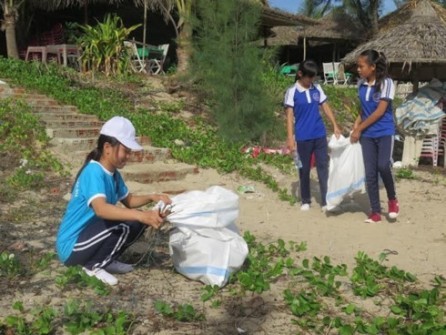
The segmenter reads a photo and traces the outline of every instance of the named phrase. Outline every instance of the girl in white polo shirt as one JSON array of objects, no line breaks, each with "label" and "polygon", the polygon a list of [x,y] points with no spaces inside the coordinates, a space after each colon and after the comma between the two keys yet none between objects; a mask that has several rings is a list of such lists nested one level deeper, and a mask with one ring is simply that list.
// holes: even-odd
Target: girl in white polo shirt
[{"label": "girl in white polo shirt", "polygon": [[322,210],[325,211],[326,207],[326,199],[328,176],[328,167],[327,136],[325,127],[319,109],[320,106],[332,124],[334,133],[338,138],[341,133],[334,116],[327,102],[327,98],[320,86],[314,83],[318,70],[317,64],[311,60],[305,60],[299,66],[296,78],[296,83],[288,89],[285,95],[284,103],[287,119],[287,147],[292,151],[297,150],[303,166],[299,169],[301,203],[301,210],[306,211],[310,209],[311,200],[310,187],[310,181],[311,157],[314,152],[315,155],[316,165],[320,189]]},{"label": "girl in white polo shirt", "polygon": [[353,143],[359,140],[362,148],[366,177],[367,191],[371,206],[371,212],[366,222],[371,223],[381,222],[381,210],[379,192],[379,175],[383,181],[387,193],[389,218],[394,219],[399,215],[399,205],[396,195],[394,180],[391,169],[395,127],[392,108],[392,102],[395,92],[395,88],[392,80],[387,73],[387,62],[384,54],[375,50],[366,50],[359,55],[357,62],[358,72],[362,79],[358,82],[358,90],[361,107],[360,114],[356,121],[350,138]]}]

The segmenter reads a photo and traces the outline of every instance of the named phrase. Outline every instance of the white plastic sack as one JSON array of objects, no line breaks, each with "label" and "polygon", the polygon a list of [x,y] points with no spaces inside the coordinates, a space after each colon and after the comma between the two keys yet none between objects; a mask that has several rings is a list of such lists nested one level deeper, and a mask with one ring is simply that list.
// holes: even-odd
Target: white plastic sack
[{"label": "white plastic sack", "polygon": [[169,247],[174,266],[178,272],[193,280],[198,280],[206,284],[224,286],[228,281],[230,274],[238,270],[243,264],[248,253],[248,248],[246,243],[240,235],[235,223],[239,213],[239,199],[237,194],[219,186],[213,186],[204,191],[191,191],[180,194],[172,198],[173,212],[168,218],[175,228],[170,234]]},{"label": "white plastic sack", "polygon": [[350,138],[346,138],[341,135],[338,139],[333,135],[328,144],[329,148],[331,149],[330,156],[330,160],[328,186],[326,199],[327,203],[327,210],[332,210],[338,206],[345,197],[359,191],[363,193],[365,192],[365,172],[361,147],[358,142],[353,144],[350,142]]}]

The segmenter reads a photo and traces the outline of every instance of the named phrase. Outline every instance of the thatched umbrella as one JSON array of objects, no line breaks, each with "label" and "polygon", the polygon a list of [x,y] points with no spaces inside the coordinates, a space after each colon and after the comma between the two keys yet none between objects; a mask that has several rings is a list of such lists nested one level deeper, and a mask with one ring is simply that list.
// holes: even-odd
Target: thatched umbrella
[{"label": "thatched umbrella", "polygon": [[[277,32],[273,30],[274,27],[294,27],[298,26],[307,25],[313,25],[318,23],[317,20],[301,15],[297,15],[285,12],[281,10],[275,9],[268,7],[264,7],[262,11],[261,18],[261,32],[264,39],[264,46],[273,45],[278,45],[274,43],[270,45],[268,37],[273,37],[277,36]],[[297,44],[297,40],[293,44]],[[292,29],[288,31],[292,32]]]},{"label": "thatched umbrella", "polygon": [[298,44],[298,39],[299,35],[296,27],[286,26],[276,26],[271,29],[271,35],[267,37],[267,46],[284,46],[288,45],[295,46]]},{"label": "thatched umbrella", "polygon": [[337,48],[337,44],[352,41],[358,42],[365,39],[364,29],[351,17],[344,12],[334,10],[327,15],[318,20],[318,24],[310,26],[302,26],[298,31],[299,38],[303,38],[304,50],[304,59],[305,57],[306,41],[316,41],[322,43],[331,43],[334,45],[333,50],[333,61],[336,61]]},{"label": "thatched umbrella", "polygon": [[436,78],[442,80],[446,79],[446,23],[444,19],[446,16],[446,10],[434,4],[429,0],[414,0],[399,10],[408,10],[411,12],[401,12],[399,14],[393,14],[395,18],[407,17],[408,19],[398,25],[393,26],[391,20],[383,21],[387,23],[374,39],[361,45],[343,58],[342,62],[348,65],[354,64],[360,53],[368,49],[373,49],[384,52],[388,60],[390,66],[389,70],[390,74],[394,79],[401,80],[409,80],[413,82],[414,86],[414,91],[417,90],[419,81],[427,81],[435,77]]}]

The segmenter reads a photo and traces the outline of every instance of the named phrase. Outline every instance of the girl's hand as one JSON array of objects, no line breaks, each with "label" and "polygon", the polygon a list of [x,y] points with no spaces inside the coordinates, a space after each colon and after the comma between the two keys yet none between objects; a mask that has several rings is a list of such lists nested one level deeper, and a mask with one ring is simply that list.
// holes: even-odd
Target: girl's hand
[{"label": "girl's hand", "polygon": [[288,150],[292,153],[292,152],[296,151],[297,147],[296,142],[294,138],[288,138],[287,141],[287,146]]},{"label": "girl's hand", "polygon": [[351,143],[355,143],[358,142],[361,135],[361,132],[356,128],[357,129],[353,129],[352,133],[350,135],[350,141]]},{"label": "girl's hand", "polygon": [[153,194],[152,197],[152,201],[156,202],[161,201],[162,201],[166,204],[170,204],[173,202],[167,194]]},{"label": "girl's hand", "polygon": [[336,124],[334,126],[334,134],[337,139],[340,139],[338,138],[342,135],[342,131],[340,127]]},{"label": "girl's hand", "polygon": [[156,229],[159,229],[162,224],[164,220],[160,215],[159,211],[157,210],[150,210],[148,211],[141,211],[139,217],[139,221],[144,224],[149,225]]}]

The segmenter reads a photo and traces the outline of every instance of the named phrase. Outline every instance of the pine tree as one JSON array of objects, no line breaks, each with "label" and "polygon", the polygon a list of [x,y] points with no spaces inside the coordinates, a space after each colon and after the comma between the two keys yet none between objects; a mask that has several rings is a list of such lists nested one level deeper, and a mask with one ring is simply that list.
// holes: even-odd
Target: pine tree
[{"label": "pine tree", "polygon": [[272,98],[268,94],[268,89],[262,80],[262,51],[255,42],[258,37],[261,9],[261,5],[247,0],[198,0],[196,10],[197,21],[195,27],[193,66],[194,74],[210,101],[212,114],[222,136],[230,140],[257,140],[272,126],[274,117],[274,107]]}]

